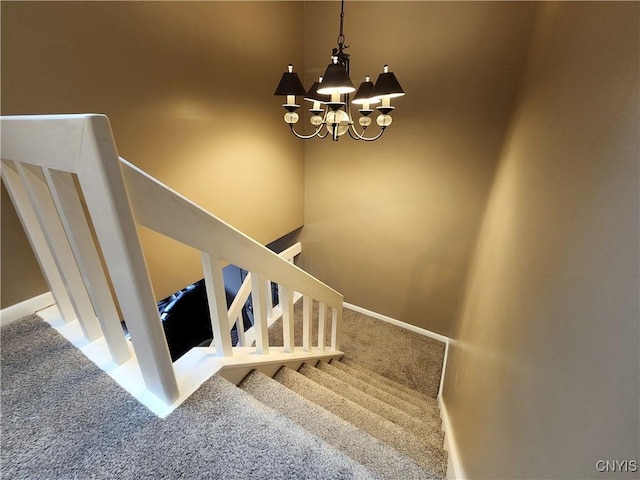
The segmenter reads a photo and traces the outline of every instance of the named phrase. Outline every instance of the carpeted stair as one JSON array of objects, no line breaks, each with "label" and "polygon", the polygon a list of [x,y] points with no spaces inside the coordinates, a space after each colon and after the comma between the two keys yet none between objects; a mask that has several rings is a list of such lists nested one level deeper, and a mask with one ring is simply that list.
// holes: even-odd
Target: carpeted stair
[{"label": "carpeted stair", "polygon": [[[386,381],[376,378],[376,374],[352,362],[348,365],[334,360],[329,364],[320,361],[316,366],[305,364],[296,371],[286,367],[281,368],[272,379],[254,370],[239,384],[240,388],[345,454],[374,473],[378,478],[393,479],[446,479],[447,454],[443,449],[443,434],[437,405],[434,399],[424,396],[390,380]],[[372,379],[368,384],[363,378]]]},{"label": "carpeted stair", "polygon": [[298,371],[282,367],[273,379],[253,370],[238,387],[219,376],[212,377],[165,420],[156,417],[124,391],[115,382],[36,315],[1,328],[0,334],[0,382],[2,418],[1,427],[0,474],[1,478],[65,480],[75,478],[138,480],[183,478],[214,479],[419,479],[446,478],[447,455],[442,448],[439,414],[436,400],[378,375],[351,360],[302,366]]}]

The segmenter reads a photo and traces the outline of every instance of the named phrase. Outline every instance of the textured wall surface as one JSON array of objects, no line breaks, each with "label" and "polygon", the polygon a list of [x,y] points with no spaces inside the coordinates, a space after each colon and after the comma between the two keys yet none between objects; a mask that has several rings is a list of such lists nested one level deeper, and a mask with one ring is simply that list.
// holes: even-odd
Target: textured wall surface
[{"label": "textured wall surface", "polygon": [[[281,99],[273,96],[273,91],[288,62],[302,64],[302,45],[291,39],[302,38],[303,5],[298,2],[2,2],[2,114],[65,113],[97,112],[109,115],[120,155],[218,216],[266,244],[303,225],[303,145],[291,138],[281,118]],[[149,267],[158,297],[164,296],[203,276],[197,252],[149,231],[141,230]],[[29,254],[20,262],[2,262],[2,307],[41,293],[43,281]],[[23,235],[17,221],[5,226],[4,217],[12,217],[10,202],[3,202],[2,257],[24,257],[24,252],[11,248]]]},{"label": "textured wall surface", "polygon": [[601,473],[602,461],[637,462],[640,449],[639,346],[639,163],[639,6],[636,2],[552,2],[544,6],[535,30],[532,47],[496,183],[488,206],[453,348],[450,353],[444,395],[468,478],[638,478],[638,470]]}]

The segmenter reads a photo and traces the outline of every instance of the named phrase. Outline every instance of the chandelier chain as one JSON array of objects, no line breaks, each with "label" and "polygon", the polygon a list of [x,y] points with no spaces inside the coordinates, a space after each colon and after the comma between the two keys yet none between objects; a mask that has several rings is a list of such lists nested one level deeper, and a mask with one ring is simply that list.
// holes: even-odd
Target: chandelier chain
[{"label": "chandelier chain", "polygon": [[344,46],[345,38],[343,30],[344,22],[344,0],[342,0],[341,4],[340,25],[339,35],[337,39],[337,43],[340,51],[341,53],[343,48],[348,48],[348,46]]}]

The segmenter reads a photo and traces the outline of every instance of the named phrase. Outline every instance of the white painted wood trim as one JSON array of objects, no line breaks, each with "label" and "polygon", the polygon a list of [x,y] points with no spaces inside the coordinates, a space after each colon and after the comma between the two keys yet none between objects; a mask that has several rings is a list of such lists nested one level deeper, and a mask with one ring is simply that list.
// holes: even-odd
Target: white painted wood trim
[{"label": "white painted wood trim", "polygon": [[75,319],[76,315],[62,278],[58,270],[41,228],[28,198],[27,194],[16,170],[11,168],[12,162],[3,162],[0,171],[8,192],[33,251],[53,297],[65,321],[69,322]]},{"label": "white painted wood trim", "polygon": [[279,298],[282,311],[283,325],[283,343],[285,352],[291,353],[294,349],[294,315],[293,292],[289,287],[279,285]]},{"label": "white painted wood trim", "polygon": [[[273,315],[267,319],[267,328],[271,327],[283,314],[282,309],[280,305],[274,307],[273,311]],[[254,325],[245,332],[245,342],[247,347],[251,346],[255,342],[256,330]],[[293,304],[295,305],[296,302],[302,298],[301,294],[297,292],[293,292]]]},{"label": "white painted wood trim", "polygon": [[312,338],[311,326],[312,320],[312,298],[307,295],[303,295],[303,350],[308,352],[311,348]]},{"label": "white painted wood trim", "polygon": [[[229,329],[232,329],[238,318],[241,317],[242,310],[251,292],[251,272],[248,272],[231,305],[228,310],[229,322]],[[297,243],[279,253],[278,255],[289,262],[292,263],[295,256],[301,253],[302,249],[301,243],[297,241]]]},{"label": "white painted wood trim", "polygon": [[118,157],[108,118],[103,115],[87,115],[84,120],[82,137],[76,169],[77,178],[103,254],[136,354],[136,359],[149,392],[168,404],[175,402],[181,395],[168,348],[132,210],[130,198],[124,183],[121,164]]},{"label": "white painted wood trim", "polygon": [[[51,197],[57,190],[56,175],[45,176],[43,168],[75,174],[98,240],[135,352],[135,370],[139,371],[148,394],[169,405],[175,403],[183,393],[183,376],[190,377],[189,371],[180,371],[181,361],[172,364],[136,226],[141,224],[201,251],[217,351],[226,355],[231,353],[228,331],[229,318],[222,279],[222,261],[228,262],[251,272],[257,353],[267,354],[269,350],[267,329],[270,316],[282,315],[282,307],[270,305],[270,282],[275,282],[321,302],[323,311],[320,332],[321,349],[324,346],[326,307],[342,308],[343,296],[317,279],[201,208],[118,156],[108,119],[105,115],[87,114],[82,115],[2,117],[3,139],[2,163],[10,166],[9,181],[14,178],[34,211],[39,233],[43,233],[55,265],[78,319],[63,326],[75,332],[80,326],[84,333],[75,339],[80,343],[105,343],[94,315],[101,312],[88,290],[90,284],[97,289],[102,282],[93,282],[88,272],[96,265],[95,258],[84,258],[77,241],[72,246],[68,238],[79,232],[75,240],[89,240],[84,224],[79,229],[60,216],[79,214],[78,202],[73,197],[71,210],[67,211],[65,191],[69,187],[75,189],[71,182],[61,182],[58,198]],[[298,245],[288,249],[293,256],[300,249]],[[49,283],[52,293],[57,299],[55,284]],[[56,201],[65,208],[56,209]]]},{"label": "white painted wood trim", "polygon": [[201,252],[201,257],[204,275],[211,324],[213,336],[213,341],[216,346],[217,355],[229,356],[233,354],[230,332],[225,290],[223,275],[223,263],[205,252]]},{"label": "white painted wood trim", "polygon": [[254,320],[254,326],[256,341],[256,352],[263,355],[268,354],[269,350],[268,325],[268,319],[266,301],[266,284],[263,278],[259,275],[253,274],[251,282],[252,284],[252,300]]},{"label": "white painted wood trim", "polygon": [[394,325],[400,327],[445,343],[445,344],[449,342],[449,337],[415,326],[373,311],[345,302],[343,302],[344,307],[377,319]]},{"label": "white painted wood trim", "polygon": [[54,298],[51,292],[46,292],[42,294],[23,301],[0,310],[0,326],[5,326],[29,315],[36,313],[41,310],[56,304]]},{"label": "white painted wood trim", "polygon": [[467,478],[457,446],[455,434],[450,421],[446,404],[440,394],[438,400],[442,422],[442,427],[445,434],[444,448],[448,453],[448,457],[447,480],[466,480]]},{"label": "white painted wood trim", "polygon": [[119,365],[127,361],[132,356],[123,333],[120,319],[110,290],[109,285],[96,248],[91,233],[82,205],[71,174],[54,170],[44,169],[43,173],[78,266],[102,332],[115,363]]},{"label": "white painted wood trim", "polygon": [[242,310],[251,292],[251,273],[248,272],[231,305],[228,311],[229,325],[229,329],[232,329],[238,318],[241,318],[242,314]]},{"label": "white painted wood trim", "polygon": [[92,303],[67,236],[51,195],[41,168],[20,163],[14,163],[20,176],[32,206],[53,256],[56,265],[61,275],[79,322],[87,339],[91,341],[99,339],[102,335]]},{"label": "white painted wood trim", "polygon": [[[219,258],[255,274],[257,272],[266,280],[289,286],[302,293],[310,295],[315,299],[335,307],[343,302],[343,296],[308,273],[289,262],[254,240],[200,207],[125,160],[121,158],[120,163],[136,220],[139,224],[201,251],[210,252],[215,251]],[[171,218],[172,222],[167,222],[166,218]]]},{"label": "white painted wood trim", "polygon": [[318,339],[317,337],[318,342],[317,347],[321,350],[325,350],[325,338],[326,326],[327,310],[327,306],[323,302],[319,302],[318,327]]},{"label": "white painted wood trim", "polygon": [[340,333],[341,319],[337,308],[331,307],[331,350],[338,350],[340,345],[341,337]]},{"label": "white painted wood trim", "polygon": [[445,347],[441,376],[438,393],[439,398],[442,394],[444,383],[446,373],[448,358],[449,351],[451,343],[450,339],[446,342]]}]

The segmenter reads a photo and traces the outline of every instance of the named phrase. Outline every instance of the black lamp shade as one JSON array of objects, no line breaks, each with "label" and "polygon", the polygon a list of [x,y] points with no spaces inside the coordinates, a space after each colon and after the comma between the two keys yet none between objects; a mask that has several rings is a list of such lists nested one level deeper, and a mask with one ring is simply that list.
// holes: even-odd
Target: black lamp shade
[{"label": "black lamp shade", "polygon": [[323,76],[323,80],[317,93],[324,95],[330,95],[333,93],[345,94],[354,92],[355,88],[346,70],[342,65],[335,63],[328,64],[328,66]]},{"label": "black lamp shade", "polygon": [[320,85],[323,85],[317,80],[311,87],[305,96],[305,100],[311,101],[328,102],[330,101],[330,95],[322,95],[317,92]]},{"label": "black lamp shade", "polygon": [[374,87],[372,94],[372,96],[381,98],[384,97],[392,98],[401,96],[405,94],[404,90],[403,90],[393,72],[389,72],[387,66],[385,66],[385,71],[379,75]]},{"label": "black lamp shade", "polygon": [[291,71],[283,73],[282,77],[275,91],[274,95],[278,95],[282,96],[291,95],[304,96],[306,95],[306,91],[304,87],[297,74]]},{"label": "black lamp shade", "polygon": [[367,77],[367,80],[361,83],[352,101],[353,104],[362,104],[367,103],[369,104],[374,103],[378,103],[379,99],[374,97],[373,92],[374,86],[373,82],[369,81],[369,77]]}]

